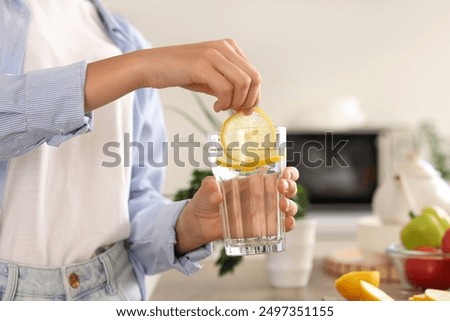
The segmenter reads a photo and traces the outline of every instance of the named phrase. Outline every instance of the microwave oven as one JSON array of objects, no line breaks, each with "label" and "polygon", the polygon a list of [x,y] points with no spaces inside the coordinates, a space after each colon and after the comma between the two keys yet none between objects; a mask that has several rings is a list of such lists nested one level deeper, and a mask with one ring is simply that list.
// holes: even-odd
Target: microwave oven
[{"label": "microwave oven", "polygon": [[359,129],[332,131],[288,131],[286,151],[287,157],[287,165],[296,167],[300,173],[299,183],[305,187],[311,205],[363,205],[370,207],[375,190],[387,174],[394,170],[413,146],[413,136],[411,131],[407,129],[389,128],[364,128]]}]

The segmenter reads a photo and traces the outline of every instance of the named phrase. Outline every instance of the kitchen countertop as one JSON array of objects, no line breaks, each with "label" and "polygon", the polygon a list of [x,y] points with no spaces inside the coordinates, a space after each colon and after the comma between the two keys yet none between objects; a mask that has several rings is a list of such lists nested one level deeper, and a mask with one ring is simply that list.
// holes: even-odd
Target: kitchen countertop
[{"label": "kitchen countertop", "polygon": [[[308,286],[304,288],[279,289],[271,286],[266,268],[265,255],[247,256],[242,263],[238,265],[233,273],[222,277],[218,277],[218,269],[214,264],[214,256],[204,260],[202,270],[191,276],[187,276],[178,271],[172,270],[162,273],[150,296],[150,300],[173,301],[186,300],[191,301],[251,300],[260,301],[289,301],[302,300],[306,301],[329,300],[343,300],[342,296],[335,290],[334,283],[338,276],[328,274],[324,268],[324,261],[327,256],[337,250],[356,247],[358,219],[372,214],[370,210],[350,210],[346,209],[340,210],[335,209],[328,211],[311,211],[308,216],[317,219],[317,225],[314,266]],[[412,293],[402,292],[400,282],[382,282],[379,287],[397,300],[406,300]]]},{"label": "kitchen countertop", "polygon": [[[158,301],[231,301],[236,300],[243,301],[247,300],[254,301],[313,301],[328,300],[335,301],[343,299],[334,287],[334,281],[338,278],[325,272],[323,266],[323,259],[315,259],[313,270],[308,287],[302,288],[280,289],[273,288],[270,284],[265,264],[265,260],[260,258],[256,259],[245,259],[233,273],[222,277],[218,277],[216,267],[213,260],[206,260],[201,271],[191,276],[187,276],[174,270],[163,273],[150,299]],[[402,291],[398,282],[382,283],[379,286],[396,300],[406,300],[411,294]]]}]

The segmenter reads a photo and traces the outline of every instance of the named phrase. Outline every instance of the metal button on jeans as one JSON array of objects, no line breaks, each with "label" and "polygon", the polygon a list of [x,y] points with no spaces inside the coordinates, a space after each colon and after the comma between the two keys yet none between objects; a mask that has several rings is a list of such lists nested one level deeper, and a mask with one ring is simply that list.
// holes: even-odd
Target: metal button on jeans
[{"label": "metal button on jeans", "polygon": [[70,286],[75,289],[79,287],[80,283],[80,281],[79,276],[75,273],[71,273],[69,277],[68,278]]}]

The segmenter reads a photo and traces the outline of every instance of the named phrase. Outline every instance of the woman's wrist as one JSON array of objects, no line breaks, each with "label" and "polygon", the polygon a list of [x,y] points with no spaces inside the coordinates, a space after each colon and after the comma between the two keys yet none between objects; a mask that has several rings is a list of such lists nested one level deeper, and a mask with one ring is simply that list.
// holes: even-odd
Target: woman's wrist
[{"label": "woman's wrist", "polygon": [[143,87],[145,83],[144,77],[144,60],[141,52],[137,51],[89,63],[87,66],[85,86],[85,112],[89,112],[107,104],[135,90]]},{"label": "woman's wrist", "polygon": [[184,254],[189,252],[209,242],[200,235],[201,228],[199,228],[199,224],[195,222],[192,202],[188,202],[184,208],[178,219],[175,227],[177,240],[176,249],[177,254]]}]

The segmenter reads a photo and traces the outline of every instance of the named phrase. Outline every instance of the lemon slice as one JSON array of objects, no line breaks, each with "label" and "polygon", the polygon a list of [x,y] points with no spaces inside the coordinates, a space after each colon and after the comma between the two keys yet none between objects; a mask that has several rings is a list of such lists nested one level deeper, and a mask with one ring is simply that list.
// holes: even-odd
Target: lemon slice
[{"label": "lemon slice", "polygon": [[244,167],[255,167],[276,162],[279,158],[278,152],[275,147],[276,137],[275,125],[266,113],[260,108],[255,108],[254,112],[250,115],[246,115],[242,112],[235,113],[224,121],[223,125],[220,132],[220,138],[223,149],[227,158],[237,162]]},{"label": "lemon slice", "polygon": [[267,159],[263,159],[256,162],[252,162],[248,163],[237,161],[226,156],[221,157],[217,157],[216,162],[219,166],[229,167],[238,170],[246,172],[250,172],[256,170],[257,168],[272,164],[278,162],[281,158],[280,156],[276,155],[274,155]]},{"label": "lemon slice", "polygon": [[376,286],[361,279],[360,284],[361,289],[360,296],[360,300],[363,301],[394,301],[394,299],[382,290],[380,289]]},{"label": "lemon slice", "polygon": [[413,295],[408,298],[408,301],[433,301],[424,294],[426,293],[420,293],[422,294],[417,294]]},{"label": "lemon slice", "polygon": [[357,271],[349,272],[343,275],[335,281],[335,288],[342,296],[348,300],[355,301],[359,301],[361,297],[361,281],[365,281],[374,286],[378,288],[380,281],[380,271],[365,270],[367,271]]},{"label": "lemon slice", "polygon": [[429,299],[433,301],[450,301],[450,293],[449,291],[434,289],[426,289],[425,292],[425,296]]}]

